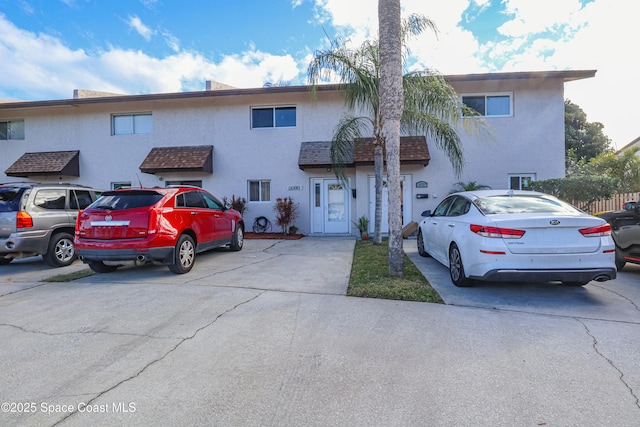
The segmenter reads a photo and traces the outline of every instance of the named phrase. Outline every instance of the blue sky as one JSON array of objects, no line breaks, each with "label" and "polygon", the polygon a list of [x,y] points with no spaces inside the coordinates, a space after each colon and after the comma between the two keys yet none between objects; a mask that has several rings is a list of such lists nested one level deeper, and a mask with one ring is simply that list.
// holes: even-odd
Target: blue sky
[{"label": "blue sky", "polygon": [[[75,88],[132,94],[203,90],[207,79],[239,87],[261,87],[267,82],[306,83],[306,69],[313,52],[328,47],[328,38],[340,36],[359,43],[377,33],[377,0],[0,0],[0,99],[36,100],[70,98]],[[627,0],[402,0],[404,13],[420,13],[432,19],[439,28],[439,34],[425,33],[413,40],[411,66],[416,69],[433,68],[445,74],[462,74],[482,72],[597,69],[596,78],[565,84],[565,96],[585,109],[589,120],[604,123],[606,133],[619,148],[640,135],[640,128],[634,126],[633,101],[640,98],[636,75],[640,60],[635,54],[636,24],[640,3]]]}]

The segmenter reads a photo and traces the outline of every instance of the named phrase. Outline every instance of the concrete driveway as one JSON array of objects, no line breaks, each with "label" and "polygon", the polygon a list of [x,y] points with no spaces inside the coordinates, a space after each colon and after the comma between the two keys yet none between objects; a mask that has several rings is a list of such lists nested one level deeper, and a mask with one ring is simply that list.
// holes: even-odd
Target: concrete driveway
[{"label": "concrete driveway", "polygon": [[460,288],[453,285],[447,268],[430,257],[422,257],[418,254],[415,240],[405,242],[404,251],[425,276],[447,304],[459,306],[506,310],[528,313],[635,323],[640,322],[640,265],[627,264],[623,272],[618,273],[618,279],[605,282],[591,282],[583,287],[569,287],[551,283],[478,283],[475,287]]},{"label": "concrete driveway", "polygon": [[341,426],[462,425],[639,426],[640,414],[640,312],[626,321],[470,305],[456,306],[345,297],[354,242],[349,239],[304,238],[298,241],[247,241],[242,253],[219,251],[200,256],[190,274],[177,276],[160,266],[128,269],[66,283],[41,283],[29,278],[47,268],[33,261],[30,274],[20,263],[0,268],[0,370],[3,374],[0,391],[3,408],[0,425],[104,425]]}]

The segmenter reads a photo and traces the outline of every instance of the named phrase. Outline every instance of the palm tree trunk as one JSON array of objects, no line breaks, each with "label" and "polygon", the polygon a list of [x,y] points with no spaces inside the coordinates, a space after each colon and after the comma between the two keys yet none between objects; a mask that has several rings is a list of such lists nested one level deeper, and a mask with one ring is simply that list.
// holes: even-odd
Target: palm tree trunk
[{"label": "palm tree trunk", "polygon": [[382,119],[382,134],[385,141],[388,191],[389,255],[389,275],[393,277],[401,277],[403,266],[401,194],[400,173],[400,124],[403,107],[401,18],[400,0],[379,0],[378,7],[380,43],[380,112]]},{"label": "palm tree trunk", "polygon": [[373,244],[380,244],[382,241],[381,227],[382,223],[382,204],[383,182],[384,157],[382,143],[377,140],[374,147],[374,165],[375,187],[375,203],[374,226]]}]

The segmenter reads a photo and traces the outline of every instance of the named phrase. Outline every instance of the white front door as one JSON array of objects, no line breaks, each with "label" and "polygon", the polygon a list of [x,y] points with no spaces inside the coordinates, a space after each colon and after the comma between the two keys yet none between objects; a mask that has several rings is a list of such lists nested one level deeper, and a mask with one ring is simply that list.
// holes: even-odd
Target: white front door
[{"label": "white front door", "polygon": [[313,206],[312,213],[312,232],[317,233],[350,233],[349,212],[349,202],[347,185],[339,180],[333,179],[314,179],[312,182],[312,202]]},{"label": "white front door", "polygon": [[[411,176],[400,176],[401,192],[402,226],[404,226],[412,221],[411,215],[412,211],[411,186]],[[386,176],[383,179],[381,233],[388,233],[389,229],[388,222],[388,190]],[[375,205],[375,176],[369,176],[369,217],[370,221],[369,226],[369,233],[374,233]]]}]

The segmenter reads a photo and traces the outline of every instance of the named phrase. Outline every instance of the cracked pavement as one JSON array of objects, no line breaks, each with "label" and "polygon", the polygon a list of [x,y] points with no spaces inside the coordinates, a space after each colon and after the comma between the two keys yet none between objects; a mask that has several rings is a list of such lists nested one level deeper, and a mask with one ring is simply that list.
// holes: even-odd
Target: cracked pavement
[{"label": "cracked pavement", "polygon": [[640,266],[631,266],[614,281],[590,284],[578,289],[549,284],[517,285],[486,284],[475,288],[454,288],[445,268],[414,253],[415,241],[405,241],[405,251],[445,299],[445,305],[346,297],[354,240],[307,237],[296,241],[247,240],[242,252],[215,251],[199,255],[191,273],[176,276],[163,266],[131,268],[64,283],[42,283],[39,279],[86,268],[80,263],[52,271],[39,259],[25,259],[0,268],[0,367],[0,397],[17,411],[0,413],[0,425],[54,426],[119,425],[330,426],[460,425],[640,426]]}]

